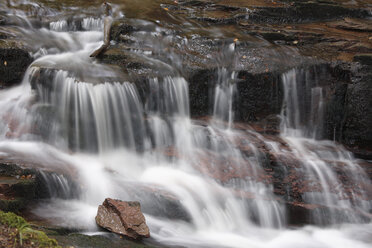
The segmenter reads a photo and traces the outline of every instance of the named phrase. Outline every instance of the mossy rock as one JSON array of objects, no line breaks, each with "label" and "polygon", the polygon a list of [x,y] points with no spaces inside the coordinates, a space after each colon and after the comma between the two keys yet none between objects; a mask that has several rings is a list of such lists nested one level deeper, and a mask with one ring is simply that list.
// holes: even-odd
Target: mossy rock
[{"label": "mossy rock", "polygon": [[14,228],[18,231],[17,235],[19,239],[15,241],[21,244],[24,242],[28,242],[36,247],[47,248],[59,248],[58,243],[55,239],[50,239],[44,232],[31,228],[30,224],[26,222],[23,218],[15,214],[10,212],[6,213],[0,210],[0,224],[7,226],[9,228]]},{"label": "mossy rock", "polygon": [[4,162],[0,162],[0,174],[1,176],[10,177],[25,175],[33,175],[35,174],[35,170],[31,169],[24,169],[19,166],[19,165],[12,163]]},{"label": "mossy rock", "polygon": [[67,235],[49,235],[58,240],[60,245],[67,246],[72,246],[82,248],[104,248],[108,247],[113,248],[119,248],[123,247],[132,248],[159,248],[159,246],[155,246],[124,239],[121,239],[116,235],[105,236],[101,235],[93,235],[91,236],[78,233],[74,233]]},{"label": "mossy rock", "polygon": [[110,34],[111,40],[117,41],[121,41],[121,40],[120,36],[129,34],[135,31],[137,31],[137,29],[131,25],[128,24],[123,22],[123,20],[117,20],[113,22]]},{"label": "mossy rock", "polygon": [[6,211],[18,212],[26,207],[26,201],[22,198],[16,198],[14,199],[0,199],[0,208],[1,210]]}]

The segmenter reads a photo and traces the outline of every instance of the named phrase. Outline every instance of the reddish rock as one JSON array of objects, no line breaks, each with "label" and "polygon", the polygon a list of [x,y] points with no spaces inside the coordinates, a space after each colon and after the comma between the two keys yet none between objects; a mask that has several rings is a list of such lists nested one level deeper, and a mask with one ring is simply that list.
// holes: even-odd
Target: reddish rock
[{"label": "reddish rock", "polygon": [[99,206],[96,218],[96,223],[100,226],[112,232],[119,234],[124,235],[130,238],[137,239],[146,238],[150,237],[149,229],[146,223],[145,218],[141,211],[140,202],[129,202],[111,199],[112,198],[106,198],[102,205]]}]

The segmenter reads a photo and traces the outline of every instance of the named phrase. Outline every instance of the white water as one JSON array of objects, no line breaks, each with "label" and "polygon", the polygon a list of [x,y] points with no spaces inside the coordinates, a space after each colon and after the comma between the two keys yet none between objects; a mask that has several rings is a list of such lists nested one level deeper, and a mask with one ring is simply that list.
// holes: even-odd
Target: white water
[{"label": "white water", "polygon": [[[316,139],[321,136],[324,111],[324,102],[322,90],[317,79],[311,79],[307,72],[293,69],[282,75],[284,91],[284,106],[281,115],[282,120],[281,125],[281,135],[286,141],[290,148],[290,153],[299,159],[302,162],[298,170],[306,176],[308,180],[319,183],[321,193],[313,192],[305,194],[305,201],[311,203],[324,205],[338,209],[346,209],[346,211],[315,212],[315,216],[312,216],[319,224],[328,222],[335,223],[341,218],[353,222],[359,222],[358,217],[347,211],[349,209],[355,208],[366,213],[372,208],[371,202],[362,199],[367,199],[362,189],[358,196],[355,194],[360,183],[364,184],[368,182],[368,178],[353,157],[351,153],[341,146],[326,140],[321,141]],[[345,175],[343,180],[348,180],[355,188],[353,193],[349,194],[335,171],[332,167],[338,164],[342,164]],[[307,117],[305,113],[310,113]],[[307,112],[306,107],[310,108]]]},{"label": "white water", "polygon": [[[97,31],[77,32],[27,29],[28,38],[37,40],[41,48],[49,52],[35,61],[26,75],[22,86],[0,91],[0,133],[0,153],[3,158],[27,161],[46,169],[73,176],[79,184],[78,198],[68,199],[57,195],[49,204],[40,206],[35,212],[44,217],[58,219],[60,225],[93,231],[97,229],[94,220],[98,206],[107,196],[124,200],[141,200],[143,208],[163,208],[164,200],[148,192],[155,191],[178,199],[180,205],[188,214],[191,222],[169,219],[161,215],[145,214],[153,238],[162,243],[194,247],[371,247],[372,224],[347,224],[324,228],[311,226],[290,230],[286,225],[285,207],[275,199],[271,187],[256,179],[265,173],[261,165],[260,152],[250,140],[245,140],[253,154],[247,155],[242,153],[236,144],[239,139],[252,136],[269,142],[251,130],[239,131],[232,129],[234,84],[226,80],[234,79],[233,73],[223,72],[215,92],[214,119],[211,124],[200,125],[190,119],[187,81],[181,77],[152,78],[148,81],[151,91],[145,104],[141,101],[135,85],[125,81],[106,82],[107,78],[117,78],[115,72],[89,58],[90,51],[99,46],[102,35]],[[308,175],[325,179],[323,186],[327,194],[321,194],[321,201],[329,205],[341,203],[329,196],[326,182],[335,179],[328,165],[323,164],[320,157],[336,159],[333,154],[322,150],[310,152],[305,143],[336,147],[337,160],[347,163],[351,171],[359,170],[350,155],[330,141],[320,142],[291,135],[282,131],[291,148],[289,153],[304,159],[304,167]],[[71,189],[63,178],[58,177],[66,196]],[[292,128],[295,134],[301,130],[298,126],[285,125],[286,130]],[[228,126],[215,125],[216,120],[227,121]],[[356,205],[362,209],[368,208],[368,203],[361,202]],[[272,149],[281,152],[276,143],[271,143]],[[36,79],[36,87],[32,90],[29,83]],[[57,70],[39,71],[39,66]],[[40,81],[38,72],[42,78],[49,74],[48,80]],[[290,94],[294,97],[295,92],[288,90],[286,100]],[[292,70],[286,77],[294,77]]]}]

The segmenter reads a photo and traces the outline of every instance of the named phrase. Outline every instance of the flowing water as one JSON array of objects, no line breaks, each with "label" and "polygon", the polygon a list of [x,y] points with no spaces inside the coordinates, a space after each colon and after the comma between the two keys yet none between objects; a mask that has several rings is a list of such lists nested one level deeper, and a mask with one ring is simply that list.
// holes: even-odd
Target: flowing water
[{"label": "flowing water", "polygon": [[[0,158],[26,161],[56,174],[44,174],[52,200],[33,210],[40,216],[57,220],[59,225],[80,228],[84,231],[96,231],[95,217],[98,205],[107,197],[140,201],[153,239],[162,244],[197,247],[371,247],[371,220],[360,219],[359,211],[367,216],[372,204],[366,200],[362,186],[347,190],[333,168],[340,163],[348,181],[356,185],[369,180],[352,155],[341,146],[331,141],[321,140],[324,95],[320,83],[305,71],[293,69],[282,75],[284,95],[281,117],[281,137],[287,145],[284,149],[281,143],[260,134],[251,129],[234,129],[234,97],[236,93],[236,73],[229,66],[218,69],[211,118],[196,121],[190,118],[188,81],[175,73],[177,65],[168,64],[169,75],[159,77],[149,76],[145,83],[149,90],[144,98],[137,85],[121,75],[116,68],[102,65],[89,57],[90,53],[102,43],[102,19],[87,16],[74,21],[61,19],[49,23],[48,27],[33,27],[24,14],[14,12],[8,14],[18,20],[24,20],[20,32],[34,47],[36,59],[28,69],[21,85],[0,91]],[[278,157],[287,156],[301,161],[296,169],[314,189],[304,194],[304,202],[330,207],[311,213],[314,225],[303,227],[290,227],[287,222],[287,208],[284,201],[275,196],[273,186],[266,178],[264,154],[256,142],[262,142],[268,151]],[[154,35],[139,33],[138,38],[148,38]],[[153,38],[154,49],[163,41]],[[178,56],[172,55],[175,62]],[[242,145],[248,152],[242,151]],[[129,51],[136,54],[140,51]]]}]

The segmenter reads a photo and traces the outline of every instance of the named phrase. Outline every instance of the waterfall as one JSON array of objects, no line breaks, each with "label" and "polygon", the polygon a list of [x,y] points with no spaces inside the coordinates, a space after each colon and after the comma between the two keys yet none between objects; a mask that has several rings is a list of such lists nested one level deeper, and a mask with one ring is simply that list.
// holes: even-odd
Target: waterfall
[{"label": "waterfall", "polygon": [[104,24],[102,19],[100,18],[94,18],[90,17],[88,18],[84,18],[81,23],[83,29],[88,30],[103,30],[103,28]]},{"label": "waterfall", "polygon": [[55,117],[55,124],[61,135],[54,135],[56,141],[65,139],[70,149],[78,151],[103,151],[123,146],[133,149],[143,144],[144,134],[145,130],[143,116],[143,109],[135,86],[127,82],[121,83],[102,83],[94,86],[92,83],[82,82],[73,77],[69,77],[67,71],[58,71],[52,74],[51,82],[47,85],[37,85],[37,91],[44,105],[49,105],[53,108],[57,108],[58,112]]},{"label": "waterfall", "polygon": [[49,27],[51,30],[58,31],[68,31],[68,24],[66,20],[59,20],[61,21],[51,22],[49,26]]},{"label": "waterfall", "polygon": [[[41,177],[51,198],[33,210],[36,215],[53,220],[59,225],[80,230],[96,232],[97,227],[94,220],[98,206],[106,197],[140,201],[154,241],[167,246],[188,247],[313,247],[317,248],[350,247],[370,247],[371,226],[368,212],[372,206],[366,195],[366,189],[370,182],[354,157],[339,144],[322,139],[327,94],[316,74],[304,69],[292,69],[282,75],[283,101],[279,136],[259,133],[248,125],[234,122],[234,112],[236,108],[238,71],[234,71],[231,66],[221,66],[216,72],[217,78],[213,85],[212,117],[193,118],[190,112],[189,83],[186,76],[177,72],[180,66],[164,63],[169,71],[147,75],[139,80],[124,73],[123,69],[101,64],[101,60],[89,58],[89,54],[101,44],[102,19],[79,16],[71,22],[62,20],[50,22],[49,29],[29,27],[23,30],[27,39],[32,40],[36,50],[43,51],[35,54],[36,59],[26,72],[22,85],[0,91],[0,158],[28,163],[41,170]],[[288,219],[293,206],[312,206],[312,223],[329,226],[289,226]],[[156,26],[157,30],[141,30],[135,42],[148,44],[165,42],[156,38],[162,36],[163,28]],[[275,190],[279,179],[289,187],[300,187],[298,199]],[[234,42],[219,60],[237,60]],[[149,53],[129,48],[126,53],[146,59]],[[161,57],[160,48],[168,44],[155,44]],[[292,175],[297,175],[296,181],[290,181]],[[162,60],[148,58],[152,63]],[[70,23],[78,23],[79,29]]]},{"label": "waterfall", "polygon": [[230,72],[225,68],[220,68],[218,71],[218,77],[215,89],[214,95],[213,116],[216,121],[220,121],[227,122],[227,126],[230,130],[233,122],[234,117],[233,104],[235,96],[236,88],[235,82],[236,72]]},{"label": "waterfall", "polygon": [[[286,141],[290,147],[290,154],[296,156],[301,163],[298,170],[305,179],[311,182],[313,188],[312,192],[305,193],[304,200],[309,203],[329,206],[330,209],[315,211],[312,217],[320,224],[337,223],[341,221],[356,222],[361,221],[357,214],[351,209],[355,209],[367,213],[371,207],[371,203],[362,199],[367,199],[364,185],[368,185],[369,179],[350,152],[341,146],[333,142],[325,140],[321,140],[325,105],[323,90],[317,78],[312,78],[309,71],[293,69],[282,75],[284,95],[280,127],[282,136]],[[342,180],[345,180],[355,187],[353,189],[345,188]]]},{"label": "waterfall", "polygon": [[322,136],[322,131],[324,111],[324,103],[323,88],[320,86],[317,78],[311,78],[311,74],[309,70],[292,69],[282,75],[284,95],[283,105],[281,114],[282,120],[280,128],[282,133],[286,136],[299,137],[306,137],[314,139],[320,139]]}]

